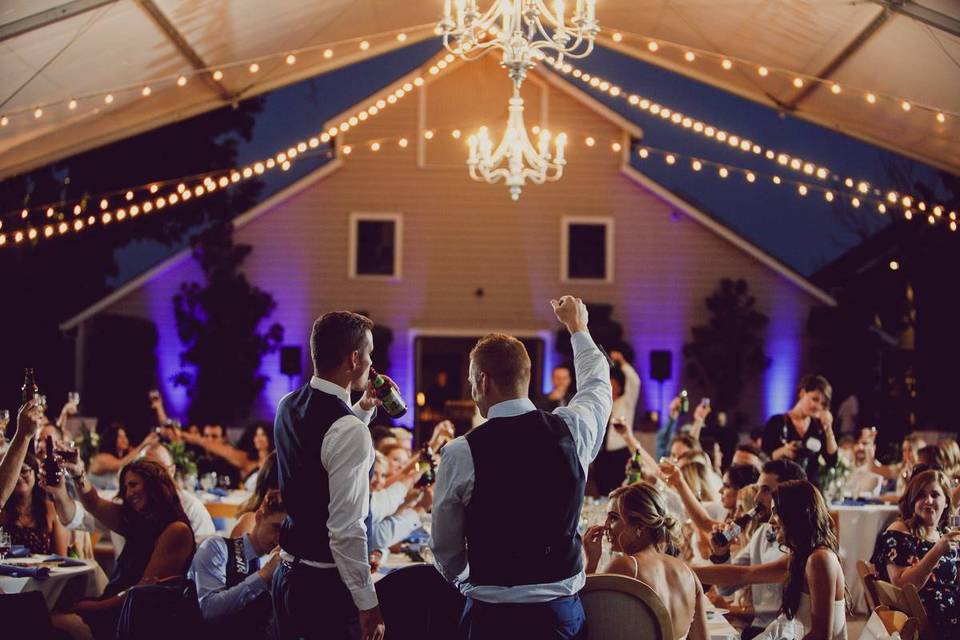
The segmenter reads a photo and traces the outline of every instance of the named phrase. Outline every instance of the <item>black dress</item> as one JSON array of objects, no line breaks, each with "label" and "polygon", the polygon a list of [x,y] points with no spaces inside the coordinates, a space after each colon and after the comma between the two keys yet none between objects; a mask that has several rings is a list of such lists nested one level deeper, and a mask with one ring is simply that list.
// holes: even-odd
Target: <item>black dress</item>
[{"label": "black dress", "polygon": [[[960,562],[960,555],[956,549],[952,549],[946,554],[941,556],[925,584],[919,591],[929,622],[935,631],[944,637],[956,638],[960,633],[960,592],[958,569]],[[905,567],[914,566],[936,543],[921,539],[911,534],[895,531],[885,531],[878,536],[871,561],[874,565],[880,578],[885,581],[890,581],[887,569],[888,564]]]},{"label": "black dress", "polygon": [[795,460],[806,471],[808,481],[819,487],[819,473],[821,466],[820,462],[821,456],[827,468],[835,466],[838,461],[838,451],[831,454],[826,453],[825,431],[822,424],[818,418],[811,418],[806,434],[802,438],[788,414],[779,414],[770,418],[763,429],[762,448],[767,455],[772,457],[773,452],[777,449],[791,441],[801,441],[806,444],[812,439],[819,442],[819,450],[813,451],[808,445],[801,448],[800,457]]}]

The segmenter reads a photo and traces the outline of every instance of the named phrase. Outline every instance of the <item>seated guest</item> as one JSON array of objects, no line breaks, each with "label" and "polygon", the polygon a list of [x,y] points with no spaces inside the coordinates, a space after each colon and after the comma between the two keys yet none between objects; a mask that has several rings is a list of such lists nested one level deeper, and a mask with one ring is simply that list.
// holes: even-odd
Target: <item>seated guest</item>
[{"label": "seated guest", "polygon": [[197,584],[197,593],[203,619],[219,637],[228,637],[234,640],[245,638],[265,638],[272,614],[272,604],[269,588],[279,561],[278,543],[281,525],[286,515],[279,490],[272,490],[264,498],[254,515],[255,522],[251,531],[238,537],[224,538],[217,536],[207,538],[198,548],[188,575]]},{"label": "seated guest", "polygon": [[380,451],[392,445],[399,444],[396,437],[393,433],[390,427],[383,425],[375,425],[371,427],[371,436],[373,440],[374,449]]},{"label": "seated guest", "polygon": [[[181,431],[180,435],[186,442],[203,450],[203,455],[197,460],[198,472],[201,476],[210,473],[215,473],[221,486],[225,485],[232,488],[239,485],[238,481],[244,470],[251,470],[257,466],[258,461],[250,458],[247,453],[236,448],[227,440],[224,427],[219,424],[206,424],[202,430],[202,436],[196,436],[187,431]],[[272,438],[267,436],[271,450],[272,448]]]},{"label": "seated guest", "polygon": [[137,447],[131,446],[125,428],[119,423],[113,423],[104,432],[100,440],[98,453],[90,459],[88,478],[93,486],[99,489],[117,489],[117,477],[121,468],[136,458],[144,447],[159,441],[158,436],[151,432]]},{"label": "seated guest", "polygon": [[[385,456],[378,451],[370,484],[371,496],[371,524],[367,534],[369,552],[380,551],[380,558],[384,557],[389,547],[404,540],[421,526],[421,514],[429,510],[432,500],[432,487],[414,488],[414,483],[420,474],[416,473],[405,481],[386,487],[387,471],[389,464]],[[399,503],[379,499],[398,490],[391,487],[399,487],[405,490]]]},{"label": "seated guest", "polygon": [[255,521],[255,514],[269,491],[279,489],[279,483],[276,465],[276,452],[272,452],[266,459],[256,477],[256,484],[250,497],[240,505],[237,513],[238,519],[236,524],[231,532],[231,538],[236,538],[252,531]]},{"label": "seated guest", "polygon": [[[167,448],[158,442],[147,445],[143,450],[141,459],[155,462],[163,468],[176,489],[176,494],[198,543],[208,536],[214,535],[216,531],[211,516],[201,501],[189,491],[183,491],[176,487],[176,469],[172,456]],[[55,489],[47,491],[53,499],[60,520],[68,530],[93,530],[94,524],[88,516],[96,514],[88,514],[84,501],[76,501],[70,498],[65,489],[61,491]],[[65,471],[71,475],[78,487],[81,480],[86,479],[86,475],[83,470],[82,461],[74,465],[64,464]],[[124,539],[119,531],[113,529],[111,535],[115,548],[115,553],[119,554],[123,551]]]},{"label": "seated guest", "polygon": [[747,444],[737,446],[732,457],[732,465],[751,465],[755,467],[759,473],[763,466],[766,461],[766,457],[760,448]]},{"label": "seated guest", "polygon": [[861,431],[860,437],[854,446],[853,468],[845,480],[842,489],[843,493],[851,495],[855,498],[867,493],[871,497],[879,496],[882,488],[883,478],[873,472],[873,463],[875,456],[875,443],[866,435],[868,431]]},{"label": "seated guest", "polygon": [[128,589],[140,584],[153,584],[168,578],[186,575],[195,548],[193,535],[177,495],[177,489],[166,470],[158,463],[148,460],[135,460],[122,469],[120,475],[119,503],[104,500],[98,496],[95,488],[81,474],[78,484],[84,508],[106,527],[124,536],[126,543],[107,586],[100,598],[79,601],[70,614],[53,615],[53,625],[75,638],[112,638],[116,636],[118,618]]},{"label": "seated guest", "polygon": [[402,472],[406,465],[410,463],[411,459],[410,450],[401,444],[396,444],[385,448],[382,452],[388,462],[388,478],[396,476]]},{"label": "seated guest", "polygon": [[914,434],[909,434],[903,440],[901,446],[901,461],[893,464],[884,465],[877,461],[875,457],[871,460],[870,468],[872,472],[890,480],[896,480],[895,496],[894,503],[905,490],[914,466],[918,463],[918,455],[920,450],[924,445],[923,438]]},{"label": "seated guest", "polygon": [[675,460],[679,460],[686,453],[700,450],[700,446],[699,441],[688,434],[682,434],[673,438],[670,444],[669,451],[669,457]]},{"label": "seated guest", "polygon": [[[805,471],[791,460],[783,459],[766,462],[757,482],[756,503],[763,507],[757,518],[758,524],[750,537],[743,540],[741,550],[731,559],[730,546],[717,547],[711,538],[711,560],[717,566],[709,567],[695,567],[695,571],[703,582],[720,586],[722,595],[731,595],[746,583],[736,580],[739,566],[761,565],[784,558],[784,551],[778,542],[775,529],[769,521],[772,510],[772,498],[774,490],[784,481],[805,479]],[[774,620],[782,604],[782,589],[780,584],[756,584],[751,587],[751,599],[754,615],[752,622],[743,632],[741,640],[750,640],[762,632],[767,625]]]},{"label": "seated guest", "polygon": [[256,422],[249,426],[245,431],[238,444],[238,450],[246,454],[246,461],[240,467],[242,478],[242,483],[245,489],[252,491],[255,486],[258,473],[270,455],[274,452],[273,433],[272,425],[264,422]]},{"label": "seated guest", "polygon": [[878,537],[872,560],[880,578],[900,587],[908,583],[913,584],[918,591],[932,629],[931,637],[955,637],[960,618],[960,557],[954,546],[960,539],[960,530],[946,531],[947,520],[952,510],[949,485],[944,474],[938,471],[928,470],[914,474],[899,502],[900,516]]},{"label": "seated guest", "polygon": [[944,473],[951,482],[955,482],[960,476],[960,445],[954,438],[948,437],[940,440],[937,445],[941,452],[942,465],[944,468]]},{"label": "seated guest", "polygon": [[610,495],[609,509],[605,525],[590,526],[585,533],[582,542],[587,560],[585,571],[589,574],[596,573],[602,550],[602,541],[604,537],[610,542],[612,550],[624,554],[613,558],[603,572],[621,574],[640,580],[651,587],[662,599],[670,615],[675,640],[706,640],[710,637],[707,630],[704,593],[699,580],[687,565],[664,552],[669,546],[677,546],[679,523],[667,513],[664,501],[658,491],[650,483],[641,482],[615,489]]},{"label": "seated guest", "polygon": [[56,517],[56,511],[53,504],[48,498],[40,483],[40,467],[38,458],[28,453],[21,467],[20,474],[13,493],[0,512],[0,525],[10,536],[13,545],[21,545],[29,548],[31,553],[41,555],[54,554],[66,556],[69,542],[69,533]]},{"label": "seated guest", "polygon": [[[695,569],[701,579],[719,585],[747,583],[757,585],[781,582],[783,586],[781,612],[784,617],[802,623],[807,640],[818,639],[847,640],[844,576],[838,555],[838,542],[826,504],[818,489],[810,482],[803,480],[781,482],[773,492],[773,520],[778,526],[777,541],[788,553],[778,560],[758,565],[746,566],[699,567]],[[775,628],[768,632],[771,638],[778,638]]]}]

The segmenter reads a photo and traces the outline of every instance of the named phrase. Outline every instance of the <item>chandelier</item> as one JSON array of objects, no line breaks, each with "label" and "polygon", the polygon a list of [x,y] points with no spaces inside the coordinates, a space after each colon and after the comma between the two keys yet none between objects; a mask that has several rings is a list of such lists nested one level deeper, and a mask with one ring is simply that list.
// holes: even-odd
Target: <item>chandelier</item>
[{"label": "chandelier", "polygon": [[[599,28],[595,13],[595,0],[576,0],[575,8],[568,23],[564,0],[554,0],[553,9],[549,9],[543,0],[493,0],[489,8],[482,14],[478,7],[478,0],[445,0],[443,18],[438,25],[446,50],[466,60],[475,59],[492,47],[503,50],[501,65],[507,69],[510,77],[518,84],[523,81],[527,72],[544,54],[544,50],[556,52],[557,65],[562,64],[564,56],[577,59],[585,57],[592,51]],[[451,10],[455,4],[455,15]],[[488,33],[495,37],[488,39]]]},{"label": "chandelier", "polygon": [[518,201],[523,186],[527,180],[537,184],[560,179],[565,165],[564,150],[567,135],[560,132],[553,141],[555,152],[552,156],[550,150],[551,134],[546,128],[539,131],[537,148],[533,146],[527,134],[523,119],[524,102],[519,93],[519,87],[515,84],[513,96],[509,99],[509,113],[506,131],[495,151],[486,126],[482,127],[468,139],[469,153],[467,163],[471,178],[493,184],[504,179],[512,200]]}]

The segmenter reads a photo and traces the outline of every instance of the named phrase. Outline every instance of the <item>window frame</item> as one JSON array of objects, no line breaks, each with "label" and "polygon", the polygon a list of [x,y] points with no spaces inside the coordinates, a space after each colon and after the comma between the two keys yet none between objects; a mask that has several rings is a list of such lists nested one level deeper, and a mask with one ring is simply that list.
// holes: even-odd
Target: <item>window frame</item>
[{"label": "window frame", "polygon": [[[396,212],[350,212],[349,220],[348,279],[391,281],[402,280],[403,218],[402,213]],[[393,273],[388,275],[380,274],[369,274],[357,273],[357,257],[359,229],[359,223],[367,221],[390,221],[394,223],[394,250]]]},{"label": "window frame", "polygon": [[[566,283],[596,284],[601,283],[614,283],[614,244],[613,240],[614,228],[614,218],[610,216],[561,216],[560,281]],[[570,225],[584,225],[603,226],[605,230],[605,261],[603,278],[574,278],[568,277],[569,261],[569,239]]]}]

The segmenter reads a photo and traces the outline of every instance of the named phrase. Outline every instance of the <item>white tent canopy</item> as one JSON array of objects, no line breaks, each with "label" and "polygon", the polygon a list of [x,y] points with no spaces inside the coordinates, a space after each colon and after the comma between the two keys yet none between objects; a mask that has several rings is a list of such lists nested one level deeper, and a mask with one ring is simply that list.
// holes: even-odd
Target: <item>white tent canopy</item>
[{"label": "white tent canopy", "polygon": [[[38,0],[5,0],[0,8],[0,113],[7,118],[0,130],[0,179],[110,142],[428,38],[442,8],[442,0]],[[959,174],[960,168],[960,0],[791,0],[598,0],[602,44],[663,67]],[[811,82],[795,88],[790,74],[774,72],[762,78],[746,60],[766,67],[827,78],[845,87],[840,96]],[[727,71],[708,55],[686,63],[682,50],[669,44],[730,56],[736,63]],[[907,99],[918,106],[906,112],[886,95]],[[945,114],[943,123],[920,105],[934,106]],[[646,48],[651,37],[665,44],[655,54]],[[872,106],[864,98],[864,90],[882,97]],[[216,82],[209,72],[222,67],[224,76]],[[295,51],[296,64],[285,64],[285,55]],[[190,79],[184,87],[175,83],[181,73]],[[255,74],[248,69],[254,61],[261,66]],[[149,84],[149,98],[140,92]]]}]

